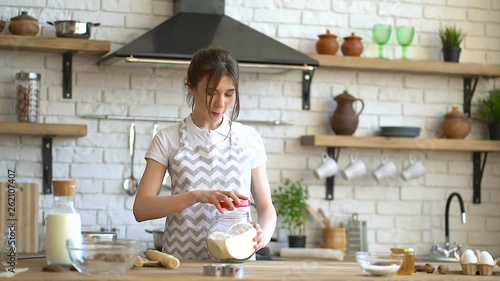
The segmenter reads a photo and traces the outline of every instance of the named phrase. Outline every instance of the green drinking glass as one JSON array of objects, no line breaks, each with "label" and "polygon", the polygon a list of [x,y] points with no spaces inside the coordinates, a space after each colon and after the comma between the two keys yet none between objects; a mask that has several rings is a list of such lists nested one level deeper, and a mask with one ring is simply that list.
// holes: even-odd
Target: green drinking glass
[{"label": "green drinking glass", "polygon": [[372,30],[374,42],[378,44],[379,46],[379,54],[378,58],[384,58],[383,54],[383,50],[384,46],[389,40],[391,36],[392,29],[391,25],[383,24],[375,24]]},{"label": "green drinking glass", "polygon": [[410,26],[400,26],[396,27],[396,38],[399,45],[402,46],[402,59],[405,60],[407,59],[407,47],[412,43],[414,36],[415,31],[414,27]]}]

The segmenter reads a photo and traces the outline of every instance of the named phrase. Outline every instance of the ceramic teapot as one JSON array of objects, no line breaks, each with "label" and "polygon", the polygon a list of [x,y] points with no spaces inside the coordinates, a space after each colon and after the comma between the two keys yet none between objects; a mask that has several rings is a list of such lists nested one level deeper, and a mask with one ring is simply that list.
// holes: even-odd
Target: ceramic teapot
[{"label": "ceramic teapot", "polygon": [[455,106],[452,111],[445,114],[444,119],[441,124],[441,128],[445,137],[453,139],[463,139],[469,134],[471,129],[471,125],[469,119]]},{"label": "ceramic teapot", "polygon": [[336,55],[337,51],[338,51],[339,45],[337,40],[337,36],[335,34],[331,34],[328,29],[326,34],[318,35],[319,39],[316,44],[316,49],[318,53],[319,54],[323,54]]},{"label": "ceramic teapot", "polygon": [[[348,93],[346,90],[342,94],[338,95],[333,99],[337,102],[337,107],[330,121],[331,129],[338,135],[353,135],[357,128],[359,120],[358,117],[362,112],[364,108],[364,103],[362,99],[356,98]],[[356,101],[360,101],[362,106],[358,113],[356,113],[353,106]]]}]

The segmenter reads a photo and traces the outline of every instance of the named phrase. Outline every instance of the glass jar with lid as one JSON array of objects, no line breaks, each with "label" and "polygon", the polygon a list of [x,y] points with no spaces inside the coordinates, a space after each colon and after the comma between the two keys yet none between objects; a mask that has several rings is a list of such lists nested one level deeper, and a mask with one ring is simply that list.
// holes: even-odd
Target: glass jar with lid
[{"label": "glass jar with lid", "polygon": [[394,254],[405,254],[404,259],[402,264],[399,270],[396,274],[397,275],[412,275],[415,271],[415,256],[414,249],[412,248],[391,248],[391,253]]},{"label": "glass jar with lid", "polygon": [[16,112],[18,116],[18,122],[30,122],[34,123],[38,122],[39,109],[40,89],[40,82],[41,74],[34,72],[24,72],[20,71],[22,72],[16,73],[16,91],[17,101]]},{"label": "glass jar with lid", "polygon": [[[251,258],[255,252],[256,241],[253,239],[258,235],[250,218],[250,212],[248,211],[250,204],[250,200],[240,200],[240,205],[235,205],[236,209],[232,211],[225,211],[224,214],[219,214],[213,219],[210,227],[207,232],[206,241],[208,250],[212,257],[221,262],[231,262],[235,263],[245,261]],[[223,208],[227,208],[227,205],[223,202],[220,203]]]}]

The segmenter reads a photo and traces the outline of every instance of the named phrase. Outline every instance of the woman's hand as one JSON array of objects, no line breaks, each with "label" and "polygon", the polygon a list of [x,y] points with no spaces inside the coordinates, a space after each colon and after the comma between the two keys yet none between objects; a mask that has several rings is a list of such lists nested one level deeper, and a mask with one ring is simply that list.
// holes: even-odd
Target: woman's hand
[{"label": "woman's hand", "polygon": [[257,243],[254,247],[256,250],[257,251],[262,248],[265,247],[263,237],[264,239],[264,232],[261,227],[258,223],[254,223],[254,228],[256,229],[257,233],[257,235],[253,240],[257,242]]},{"label": "woman's hand", "polygon": [[222,208],[220,202],[225,202],[227,206],[226,210],[227,209],[231,211],[235,209],[233,202],[233,200],[236,204],[240,204],[240,199],[247,200],[248,197],[240,193],[235,191],[213,190],[202,190],[198,191],[193,191],[196,195],[197,201],[201,203],[209,203],[214,205],[218,209],[220,213],[224,213],[224,208]]}]

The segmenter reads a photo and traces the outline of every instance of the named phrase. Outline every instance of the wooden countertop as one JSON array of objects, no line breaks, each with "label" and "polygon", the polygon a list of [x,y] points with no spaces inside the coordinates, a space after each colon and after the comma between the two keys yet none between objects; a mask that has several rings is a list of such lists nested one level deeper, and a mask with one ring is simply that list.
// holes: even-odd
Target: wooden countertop
[{"label": "wooden countertop", "polygon": [[[245,270],[244,276],[241,280],[274,280],[278,281],[289,280],[316,280],[361,281],[410,280],[479,280],[483,281],[494,280],[499,280],[500,269],[496,266],[492,276],[467,276],[462,274],[458,263],[446,263],[451,271],[445,275],[435,272],[431,274],[419,272],[409,276],[375,277],[370,277],[361,272],[356,262],[344,262],[325,260],[288,260],[286,261],[248,261],[242,264]],[[175,270],[148,267],[132,269],[122,276],[102,275],[84,275],[74,271],[54,273],[40,271],[46,263],[46,259],[34,259],[32,260],[19,260],[18,268],[28,267],[29,271],[17,274],[10,278],[4,280],[41,281],[74,280],[90,280],[94,281],[115,280],[183,280],[187,281],[222,280],[235,279],[230,277],[215,277],[203,275],[203,265],[208,261],[181,261],[180,267]],[[439,265],[434,262],[435,267]]]}]

